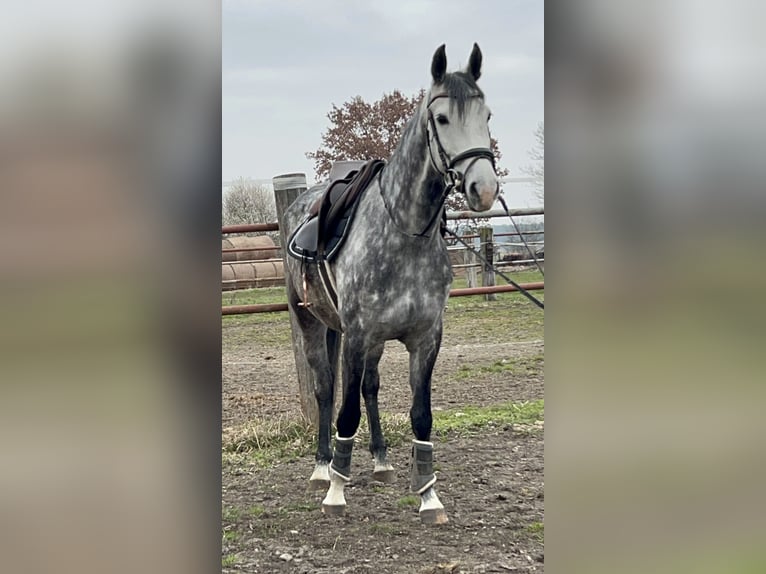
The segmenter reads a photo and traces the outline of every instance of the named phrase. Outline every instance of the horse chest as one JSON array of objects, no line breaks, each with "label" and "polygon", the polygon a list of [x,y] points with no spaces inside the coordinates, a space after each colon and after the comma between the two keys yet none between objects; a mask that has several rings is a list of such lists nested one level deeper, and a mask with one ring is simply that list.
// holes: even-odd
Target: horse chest
[{"label": "horse chest", "polygon": [[398,337],[402,332],[430,328],[442,315],[451,279],[448,263],[434,265],[440,257],[425,258],[416,265],[401,266],[394,257],[369,267],[366,273],[349,272],[339,286],[339,295],[341,320],[345,326],[355,325],[368,332],[373,332],[382,339]]}]

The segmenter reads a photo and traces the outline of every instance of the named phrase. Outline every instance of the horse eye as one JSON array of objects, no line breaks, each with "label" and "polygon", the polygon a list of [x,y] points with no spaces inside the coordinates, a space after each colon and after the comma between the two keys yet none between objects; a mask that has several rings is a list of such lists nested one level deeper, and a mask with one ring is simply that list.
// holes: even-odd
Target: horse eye
[{"label": "horse eye", "polygon": [[487,121],[488,122],[490,121],[492,117],[492,113],[491,112],[488,114]]},{"label": "horse eye", "polygon": [[445,115],[440,114],[436,117],[437,121],[440,125],[447,125],[449,122],[448,118]]}]

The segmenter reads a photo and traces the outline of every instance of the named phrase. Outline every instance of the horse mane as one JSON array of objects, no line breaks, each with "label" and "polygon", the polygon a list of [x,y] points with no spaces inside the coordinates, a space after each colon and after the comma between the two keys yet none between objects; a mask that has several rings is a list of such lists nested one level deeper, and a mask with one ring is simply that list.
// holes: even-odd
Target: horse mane
[{"label": "horse mane", "polygon": [[464,119],[466,103],[472,98],[478,96],[483,98],[484,94],[478,86],[472,76],[464,72],[456,72],[446,74],[443,80],[438,85],[444,87],[450,100],[450,107],[457,105],[458,116],[461,120]]}]

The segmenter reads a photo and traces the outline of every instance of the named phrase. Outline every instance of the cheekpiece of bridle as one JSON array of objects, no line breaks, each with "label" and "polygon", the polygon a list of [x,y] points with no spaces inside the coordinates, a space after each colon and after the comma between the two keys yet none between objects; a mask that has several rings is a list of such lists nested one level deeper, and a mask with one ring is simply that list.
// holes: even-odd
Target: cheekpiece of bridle
[{"label": "cheekpiece of bridle", "polygon": [[[496,173],[495,157],[490,148],[472,148],[462,152],[451,158],[449,156],[442,145],[430,105],[437,99],[451,97],[445,93],[432,97],[427,105],[428,113],[428,122],[436,144],[439,158],[442,165],[440,169],[434,161],[429,136],[427,140],[430,157],[435,169],[443,176],[445,185],[444,200],[453,189],[461,193],[465,193],[464,186],[465,177],[471,167],[480,159],[488,159],[492,164],[493,169]],[[457,164],[462,161],[473,157],[462,172],[456,168]],[[472,97],[482,97],[478,94]]]}]

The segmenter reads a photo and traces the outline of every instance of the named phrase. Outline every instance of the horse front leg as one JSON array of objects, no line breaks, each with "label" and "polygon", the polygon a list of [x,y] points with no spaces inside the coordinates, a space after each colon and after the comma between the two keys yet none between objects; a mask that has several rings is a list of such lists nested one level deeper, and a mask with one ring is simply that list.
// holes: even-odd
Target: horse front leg
[{"label": "horse front leg", "polygon": [[394,482],[395,476],[394,470],[387,460],[387,446],[381,428],[378,404],[379,378],[378,366],[385,346],[382,344],[374,348],[367,354],[362,385],[362,392],[365,403],[370,433],[370,440],[369,449],[373,457],[374,465],[372,476],[373,480],[388,483]]},{"label": "horse front leg", "polygon": [[438,329],[407,345],[410,356],[410,382],[413,398],[410,414],[412,428],[415,436],[411,454],[411,490],[421,496],[421,504],[419,510],[421,522],[425,524],[442,524],[449,520],[434,488],[436,479],[433,467],[433,444],[430,440],[432,425],[431,398],[431,377],[441,343],[441,323]]},{"label": "horse front leg", "polygon": [[343,400],[336,424],[337,430],[334,453],[330,467],[330,487],[322,503],[322,510],[324,514],[340,516],[344,514],[346,505],[344,493],[345,486],[351,479],[351,458],[354,440],[361,419],[360,400],[360,392],[365,366],[365,353],[357,338],[346,336],[343,340]]}]

